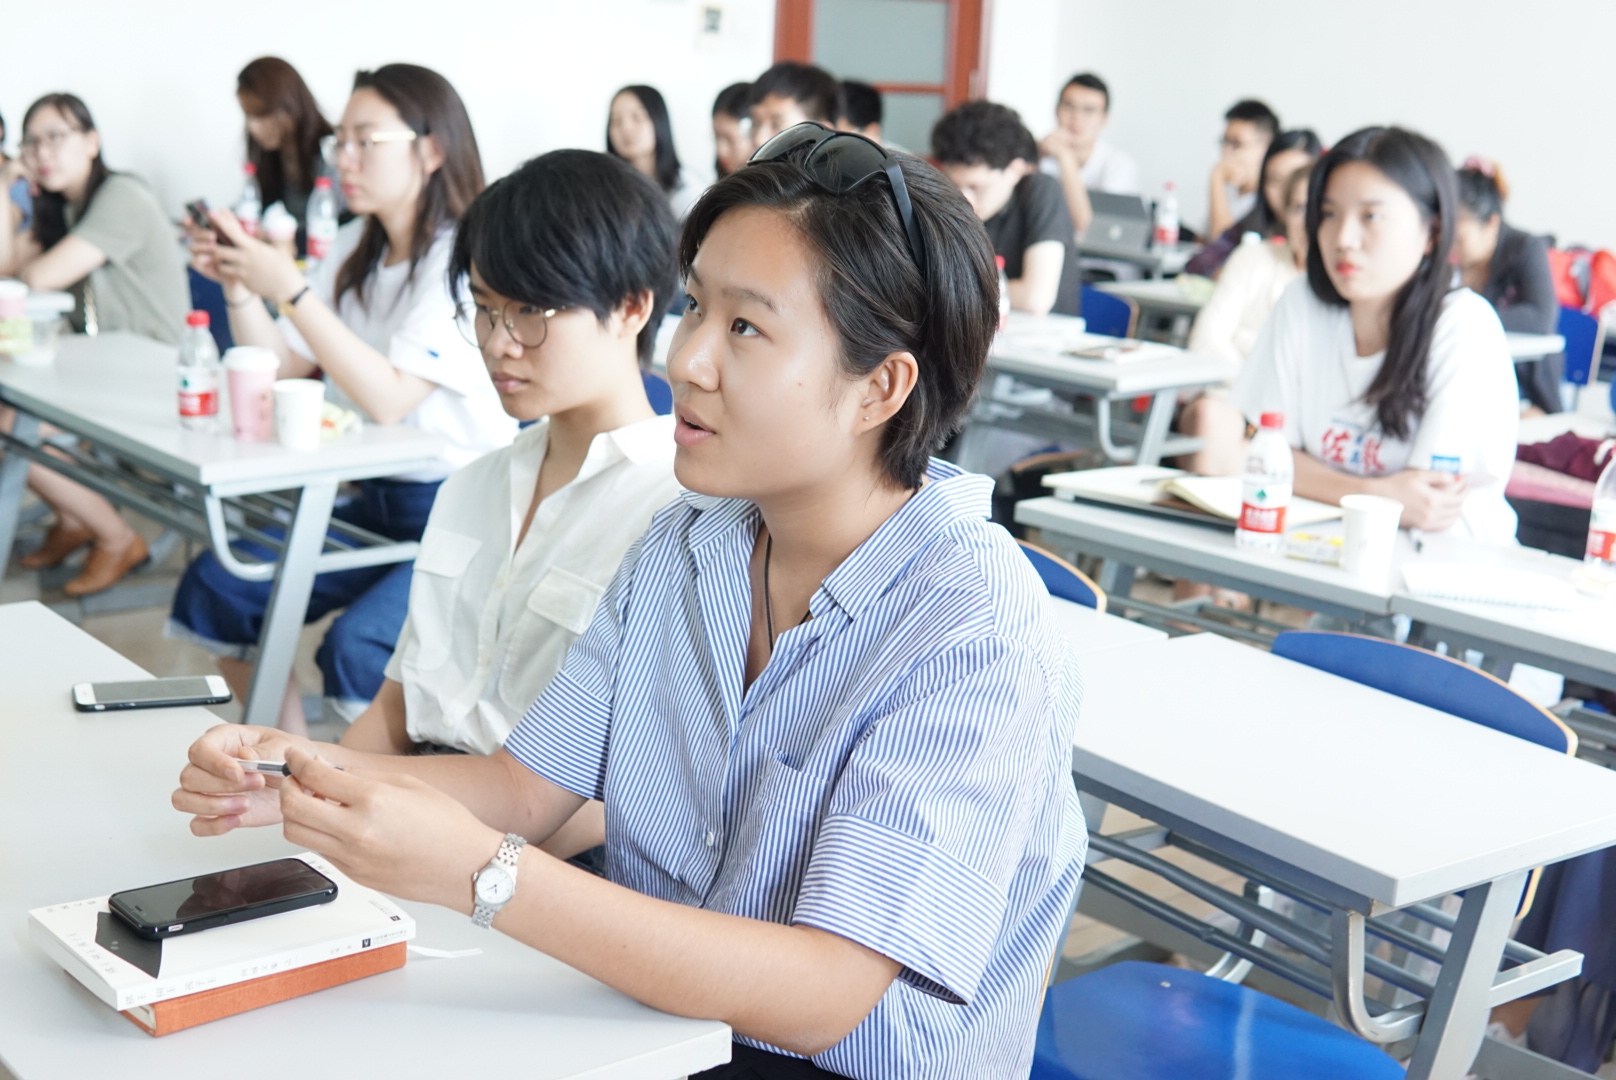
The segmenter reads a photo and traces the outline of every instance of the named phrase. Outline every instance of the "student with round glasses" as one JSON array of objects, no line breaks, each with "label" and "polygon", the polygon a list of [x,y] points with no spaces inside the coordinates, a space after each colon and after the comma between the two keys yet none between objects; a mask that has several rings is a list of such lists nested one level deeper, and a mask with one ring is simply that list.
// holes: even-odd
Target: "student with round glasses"
[{"label": "student with round glasses", "polygon": [[[748,165],[712,187],[691,211],[678,252],[689,300],[667,362],[675,397],[676,475],[689,492],[659,514],[624,558],[587,631],[500,751],[490,756],[386,757],[312,745],[272,729],[222,725],[194,743],[173,800],[200,836],[273,822],[365,884],[456,909],[665,1012],[724,1020],[735,1031],[734,1061],[701,1077],[1025,1078],[1047,969],[1077,886],[1086,836],[1068,766],[1080,688],[1071,654],[1049,616],[1046,591],[1007,533],[989,521],[991,482],[930,457],[964,418],[998,321],[996,269],[985,232],[960,193],[933,167],[849,133],[765,145]],[[536,848],[591,798],[604,801],[607,875],[597,878]],[[287,761],[296,779],[270,786],[238,765],[245,756]]]},{"label": "student with round glasses", "polygon": [[[193,267],[223,284],[235,342],[272,349],[281,357],[281,377],[325,376],[328,398],[378,424],[406,423],[444,438],[442,458],[414,472],[360,482],[358,498],[336,509],[333,516],[396,541],[419,540],[440,483],[450,472],[511,441],[517,422],[503,410],[476,348],[462,337],[447,275],[455,224],[484,186],[476,140],[460,97],[442,76],[421,66],[393,64],[358,74],[334,141],[336,170],[349,206],[358,217],[341,227],[330,254],[307,279],[285,252],[247,236],[229,212],[216,209],[212,223],[232,244],[219,244],[214,231],[191,229]],[[341,607],[317,654],[328,711],[346,721],[357,718],[379,691],[408,607],[412,562],[318,574],[305,620],[314,621]],[[235,578],[209,552],[189,566],[175,595],[168,632],[209,649],[238,696],[247,694],[271,586]],[[296,681],[289,684],[278,722],[290,731],[307,730]],[[243,541],[237,548],[263,559],[268,553]]]}]

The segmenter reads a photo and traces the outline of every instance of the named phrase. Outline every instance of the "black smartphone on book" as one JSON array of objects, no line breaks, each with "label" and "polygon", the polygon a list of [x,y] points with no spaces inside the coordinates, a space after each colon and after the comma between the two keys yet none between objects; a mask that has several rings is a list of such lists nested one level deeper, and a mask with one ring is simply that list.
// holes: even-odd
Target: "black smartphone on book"
[{"label": "black smartphone on book", "polygon": [[109,908],[143,938],[157,940],[325,903],[337,898],[338,885],[300,859],[287,858],[115,893],[109,899]]}]

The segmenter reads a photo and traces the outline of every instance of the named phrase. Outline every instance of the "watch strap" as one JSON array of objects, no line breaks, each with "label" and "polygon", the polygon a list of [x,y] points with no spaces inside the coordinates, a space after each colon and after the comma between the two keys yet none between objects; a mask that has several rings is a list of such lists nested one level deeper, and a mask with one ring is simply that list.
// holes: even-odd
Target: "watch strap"
[{"label": "watch strap", "polygon": [[[517,874],[519,855],[521,849],[527,842],[525,838],[513,833],[507,833],[495,855],[487,866],[499,865],[507,870],[514,884]],[[473,878],[474,887],[473,891],[474,907],[471,919],[475,925],[484,929],[491,929],[492,921],[504,904],[484,904],[477,895],[476,882],[482,871]]]}]

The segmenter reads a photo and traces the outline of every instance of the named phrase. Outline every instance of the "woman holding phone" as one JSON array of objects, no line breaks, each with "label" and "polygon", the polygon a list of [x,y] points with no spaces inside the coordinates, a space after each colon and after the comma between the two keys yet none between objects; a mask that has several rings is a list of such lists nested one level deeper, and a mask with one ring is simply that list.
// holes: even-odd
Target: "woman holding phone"
[{"label": "woman holding phone", "polygon": [[[676,474],[691,493],[660,513],[625,558],[585,634],[501,751],[489,757],[395,758],[320,747],[268,728],[219,727],[194,744],[173,801],[202,836],[276,822],[366,884],[455,908],[666,1012],[725,1020],[736,1032],[735,1062],[703,1077],[1025,1077],[1047,968],[1077,885],[1085,836],[1068,765],[1079,690],[1071,654],[1049,619],[1045,590],[1006,532],[987,521],[992,483],[929,457],[959,424],[980,378],[997,321],[996,271],[986,234],[960,193],[930,166],[856,136],[805,123],[782,133],[696,203],[679,249],[689,300],[668,360],[676,399]],[[605,802],[607,878],[591,876],[536,848],[591,797]],[[296,779],[270,789],[238,764],[245,756],[287,761]]]},{"label": "woman holding phone", "polygon": [[236,96],[245,119],[247,161],[254,166],[264,206],[280,203],[298,223],[295,245],[298,256],[305,254],[307,205],[322,166],[321,142],[333,132],[306,83],[291,63],[277,57],[260,57],[247,64],[238,74]]},{"label": "woman holding phone", "polygon": [[1318,161],[1310,180],[1306,213],[1306,278],[1295,282],[1281,295],[1230,395],[1249,422],[1270,411],[1282,412],[1295,463],[1295,493],[1330,504],[1351,493],[1378,493],[1403,503],[1402,526],[1437,531],[1453,528],[1483,541],[1513,543],[1517,518],[1503,496],[1514,457],[1518,416],[1514,371],[1498,316],[1487,302],[1467,288],[1453,288],[1452,251],[1458,202],[1453,169],[1438,144],[1410,130],[1374,127],[1348,135]]},{"label": "woman holding phone", "polygon": [[[30,229],[19,232],[0,227],[0,277],[16,277],[38,290],[70,290],[76,295],[75,328],[86,333],[123,331],[177,344],[190,305],[184,269],[173,228],[147,185],[130,174],[110,170],[103,160],[101,135],[85,102],[70,93],[53,93],[36,100],[24,116],[20,156],[0,169],[0,221],[14,221],[10,192],[16,179],[25,178],[36,188]],[[85,545],[93,545],[80,573],[62,587],[67,596],[78,597],[108,589],[147,560],[147,545],[104,497],[41,465],[29,467],[29,485],[57,514],[43,545],[20,560],[25,569],[47,569],[60,564]]]},{"label": "woman holding phone", "polygon": [[[336,135],[338,173],[350,206],[360,216],[341,228],[331,254],[307,280],[286,253],[247,236],[228,211],[213,211],[213,224],[232,244],[216,244],[213,233],[192,228],[193,266],[223,284],[234,340],[278,353],[281,378],[324,374],[329,398],[379,424],[407,423],[443,437],[447,448],[438,462],[408,474],[362,481],[359,498],[335,511],[335,516],[394,540],[419,540],[439,485],[452,470],[511,441],[517,423],[503,411],[466,327],[460,325],[446,275],[455,224],[484,185],[476,140],[460,97],[441,75],[416,65],[394,64],[358,74]],[[320,574],[315,581],[307,621],[343,607],[317,654],[329,707],[344,720],[356,717],[378,692],[406,613],[412,563]],[[236,579],[208,552],[190,564],[176,593],[168,632],[212,650],[235,693],[245,695],[271,585]],[[290,731],[307,730],[296,684],[288,686],[279,722]],[[280,319],[272,318],[265,303],[278,305]]]}]

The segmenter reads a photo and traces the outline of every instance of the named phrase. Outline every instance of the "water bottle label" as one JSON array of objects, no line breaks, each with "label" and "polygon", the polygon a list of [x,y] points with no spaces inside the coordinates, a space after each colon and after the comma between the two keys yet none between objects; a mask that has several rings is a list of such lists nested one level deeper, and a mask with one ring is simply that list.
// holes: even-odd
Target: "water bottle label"
[{"label": "water bottle label", "polygon": [[219,410],[218,377],[214,372],[192,372],[182,371],[179,378],[178,405],[181,418],[217,416]]},{"label": "water bottle label", "polygon": [[307,235],[307,253],[310,260],[321,260],[327,257],[332,247],[335,236],[333,232],[327,236],[310,229]]},{"label": "water bottle label", "polygon": [[1592,511],[1586,549],[1586,557],[1606,561],[1616,561],[1616,509],[1606,505],[1596,504]]},{"label": "water bottle label", "polygon": [[1291,498],[1292,486],[1290,482],[1261,482],[1248,480],[1244,483],[1242,505],[1237,527],[1242,531],[1271,534],[1282,534],[1284,530],[1286,511]]},{"label": "water bottle label", "polygon": [[1447,456],[1433,455],[1431,459],[1431,470],[1438,472],[1442,472],[1457,476],[1462,473],[1462,465],[1461,458],[1456,456]]}]

